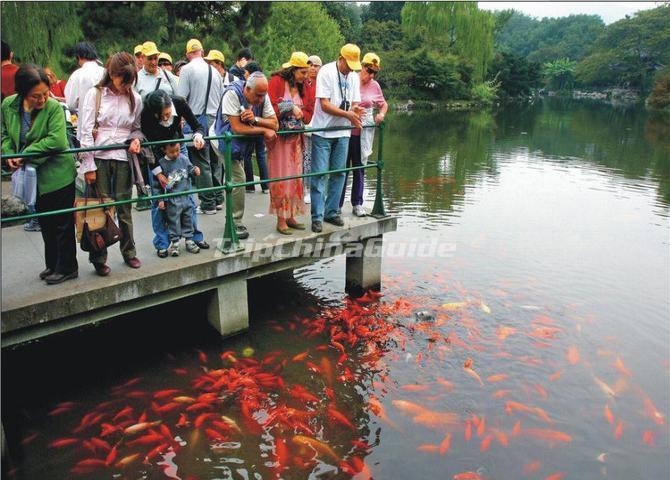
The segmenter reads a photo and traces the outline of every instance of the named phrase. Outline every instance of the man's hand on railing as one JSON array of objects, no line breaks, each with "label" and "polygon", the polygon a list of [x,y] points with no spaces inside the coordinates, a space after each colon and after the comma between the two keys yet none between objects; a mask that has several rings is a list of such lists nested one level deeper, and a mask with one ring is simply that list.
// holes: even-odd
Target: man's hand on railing
[{"label": "man's hand on railing", "polygon": [[85,182],[90,185],[96,182],[96,180],[97,176],[96,171],[89,171],[84,173]]},{"label": "man's hand on railing", "polygon": [[132,154],[138,154],[140,153],[141,145],[140,140],[136,138],[132,140],[128,148],[128,152]]},{"label": "man's hand on railing", "polygon": [[198,133],[195,133],[193,137],[193,141],[194,145],[197,150],[204,148],[205,144],[202,134]]},{"label": "man's hand on railing", "polygon": [[166,176],[162,173],[160,173],[154,176],[164,190],[166,188],[168,184],[168,180]]},{"label": "man's hand on railing", "polygon": [[348,111],[347,114],[348,112],[347,118],[355,128],[362,128],[362,124],[359,116],[356,112],[352,111]]},{"label": "man's hand on railing", "polygon": [[276,139],[277,135],[276,131],[271,129],[265,128],[263,128],[263,134],[265,141],[272,141]]},{"label": "man's hand on railing", "polygon": [[24,159],[20,158],[15,158],[13,159],[8,159],[7,162],[8,166],[13,170],[18,169],[21,165]]}]

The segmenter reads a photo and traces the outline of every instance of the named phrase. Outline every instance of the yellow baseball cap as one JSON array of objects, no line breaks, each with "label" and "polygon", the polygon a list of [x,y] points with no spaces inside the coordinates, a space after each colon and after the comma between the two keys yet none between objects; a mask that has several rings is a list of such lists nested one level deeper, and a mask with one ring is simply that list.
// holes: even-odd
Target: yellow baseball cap
[{"label": "yellow baseball cap", "polygon": [[136,55],[140,53],[142,53],[143,44],[139,44],[134,47],[134,55]]},{"label": "yellow baseball cap", "polygon": [[380,59],[378,55],[374,53],[370,52],[371,53],[366,53],[361,61],[362,65],[366,65],[373,69],[377,71],[381,68],[380,65]]},{"label": "yellow baseball cap", "polygon": [[303,52],[293,52],[291,55],[290,60],[282,65],[282,68],[296,67],[297,68],[308,68],[309,66],[308,62],[309,58],[307,54]]},{"label": "yellow baseball cap", "polygon": [[150,41],[149,41],[142,43],[142,54],[147,57],[155,55],[157,55],[160,53],[155,43]]},{"label": "yellow baseball cap", "polygon": [[211,61],[215,60],[221,62],[221,63],[225,63],[225,58],[222,52],[218,50],[210,50],[206,57],[203,58],[206,60]]},{"label": "yellow baseball cap", "polygon": [[191,39],[187,42],[186,47],[186,53],[192,53],[198,51],[203,50],[203,47],[200,41],[196,39]]},{"label": "yellow baseball cap", "polygon": [[158,57],[159,62],[162,60],[166,60],[170,62],[171,65],[173,63],[172,58],[168,53],[162,52],[161,52]]},{"label": "yellow baseball cap", "polygon": [[341,49],[340,54],[346,61],[348,65],[352,70],[357,71],[361,70],[362,68],[360,60],[360,48],[354,44],[345,44]]}]

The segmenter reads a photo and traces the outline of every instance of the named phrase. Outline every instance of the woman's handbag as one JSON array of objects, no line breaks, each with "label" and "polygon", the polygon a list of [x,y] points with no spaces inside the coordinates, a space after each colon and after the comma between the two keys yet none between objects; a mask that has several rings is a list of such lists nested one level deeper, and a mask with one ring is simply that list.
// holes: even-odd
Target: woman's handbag
[{"label": "woman's handbag", "polygon": [[91,230],[88,223],[84,221],[83,232],[80,245],[83,251],[92,253],[96,253],[104,250],[108,247],[119,241],[122,237],[122,233],[118,226],[115,224],[108,210],[104,208],[106,220],[104,227],[96,230]]},{"label": "woman's handbag", "polygon": [[[75,212],[75,221],[77,237],[77,241],[81,243],[82,250],[87,251],[99,251],[97,250],[89,250],[100,243],[100,238],[105,242],[106,246],[112,245],[121,238],[121,233],[113,220],[115,213],[115,206],[84,210]],[[88,185],[87,184],[84,198],[79,198],[75,200],[75,207],[108,203],[114,201],[109,198],[103,198],[96,184],[95,191],[96,197],[88,197]],[[101,236],[93,236],[94,233],[99,233]]]}]

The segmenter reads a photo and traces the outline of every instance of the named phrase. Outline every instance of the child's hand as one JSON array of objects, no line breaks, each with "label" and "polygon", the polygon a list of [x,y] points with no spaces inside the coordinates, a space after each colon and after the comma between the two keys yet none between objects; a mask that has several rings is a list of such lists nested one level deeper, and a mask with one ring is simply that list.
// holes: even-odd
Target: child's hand
[{"label": "child's hand", "polygon": [[158,208],[161,210],[165,210],[165,202],[161,200],[161,201],[158,202]]},{"label": "child's hand", "polygon": [[200,171],[199,167],[195,166],[197,167],[194,167],[194,174],[195,176],[199,176],[200,175]]}]

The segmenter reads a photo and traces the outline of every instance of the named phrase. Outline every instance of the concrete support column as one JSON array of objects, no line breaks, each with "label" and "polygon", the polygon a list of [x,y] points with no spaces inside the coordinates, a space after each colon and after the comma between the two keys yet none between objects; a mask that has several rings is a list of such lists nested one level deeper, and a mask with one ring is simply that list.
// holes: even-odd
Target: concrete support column
[{"label": "concrete support column", "polygon": [[228,336],[239,332],[249,328],[249,317],[247,287],[246,279],[241,277],[234,277],[224,280],[216,289],[212,291],[207,308],[207,317],[210,324],[223,336]]},{"label": "concrete support column", "polygon": [[346,291],[355,294],[359,294],[368,289],[379,290],[381,285],[382,245],[383,236],[379,235],[361,241],[356,248],[349,250],[346,257]]}]

